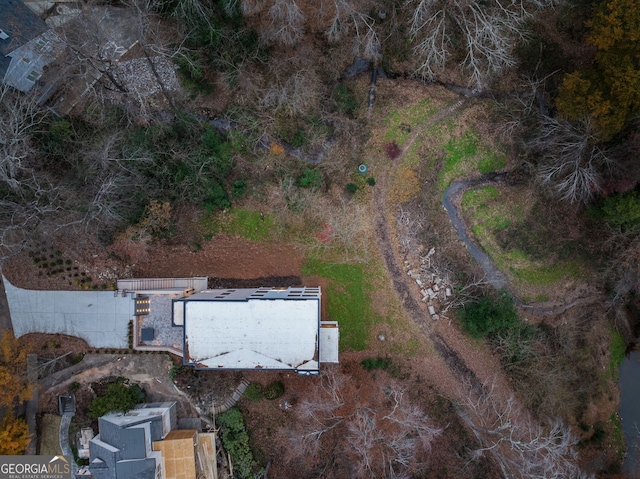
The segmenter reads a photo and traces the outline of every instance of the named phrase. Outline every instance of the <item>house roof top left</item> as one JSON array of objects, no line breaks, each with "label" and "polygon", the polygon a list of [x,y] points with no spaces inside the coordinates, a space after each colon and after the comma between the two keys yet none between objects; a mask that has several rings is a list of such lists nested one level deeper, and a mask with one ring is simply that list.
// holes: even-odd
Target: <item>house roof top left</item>
[{"label": "house roof top left", "polygon": [[7,55],[35,38],[48,30],[49,28],[46,23],[31,10],[20,0],[0,0],[0,31],[5,34],[0,36],[0,80],[3,79],[9,66],[11,59]]}]

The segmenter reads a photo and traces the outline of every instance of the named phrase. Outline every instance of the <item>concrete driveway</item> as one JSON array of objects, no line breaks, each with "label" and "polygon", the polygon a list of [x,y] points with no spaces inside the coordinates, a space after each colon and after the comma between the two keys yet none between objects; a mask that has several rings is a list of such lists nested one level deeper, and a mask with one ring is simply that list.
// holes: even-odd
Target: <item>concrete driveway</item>
[{"label": "concrete driveway", "polygon": [[59,333],[82,338],[93,348],[128,348],[128,323],[134,316],[134,300],[129,296],[116,296],[113,291],[51,291],[29,290],[16,287],[3,277],[13,330],[16,337],[35,332],[55,334]]}]

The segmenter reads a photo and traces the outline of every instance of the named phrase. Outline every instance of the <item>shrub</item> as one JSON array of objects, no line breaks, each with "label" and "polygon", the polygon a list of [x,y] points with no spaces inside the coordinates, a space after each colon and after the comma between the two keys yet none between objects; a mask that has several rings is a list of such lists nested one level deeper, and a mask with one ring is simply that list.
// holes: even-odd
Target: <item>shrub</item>
[{"label": "shrub", "polygon": [[258,383],[252,383],[245,389],[244,393],[245,397],[251,401],[258,401],[263,398],[262,390],[262,386]]},{"label": "shrub", "polygon": [[340,84],[334,91],[333,98],[336,103],[337,108],[341,113],[346,114],[352,116],[356,111],[358,107],[358,102],[356,97],[350,89],[344,84]]},{"label": "shrub", "polygon": [[246,182],[242,180],[238,180],[233,183],[232,188],[232,196],[235,198],[240,198],[245,194],[246,188]]},{"label": "shrub", "polygon": [[269,400],[274,400],[280,398],[284,394],[285,390],[284,384],[280,381],[274,381],[265,388],[264,393],[264,397]]},{"label": "shrub", "polygon": [[367,184],[371,186],[375,186],[376,182],[375,178],[373,177],[368,177],[366,180]]},{"label": "shrub", "polygon": [[82,360],[84,357],[84,353],[77,353],[79,354],[72,355],[71,358],[71,363],[75,365],[82,361]]},{"label": "shrub", "polygon": [[512,329],[520,329],[521,326],[515,306],[514,301],[506,291],[501,291],[497,297],[485,296],[479,300],[465,305],[457,311],[464,328],[473,338],[480,338],[494,336],[506,336]]},{"label": "shrub", "polygon": [[184,365],[178,364],[173,364],[170,369],[168,373],[168,376],[170,380],[174,380],[178,375],[186,371],[186,369]]},{"label": "shrub", "polygon": [[640,193],[634,190],[613,195],[601,200],[595,205],[589,209],[589,213],[592,218],[602,220],[614,226],[618,226],[627,229],[631,229],[640,226]]},{"label": "shrub", "polygon": [[387,357],[385,358],[379,357],[373,358],[375,357],[370,357],[361,361],[361,365],[368,371],[376,370],[377,369],[386,370],[390,368],[392,364],[392,359]]},{"label": "shrub", "polygon": [[346,191],[350,194],[354,194],[357,192],[358,188],[358,187],[356,184],[352,183],[347,183],[345,187]]},{"label": "shrub", "polygon": [[89,406],[88,416],[92,418],[98,418],[110,412],[120,412],[124,413],[130,410],[137,404],[144,401],[145,395],[142,389],[137,385],[133,384],[129,384],[124,380],[119,380],[108,385],[105,395],[94,399]]},{"label": "shrub", "polygon": [[216,423],[221,429],[221,440],[224,448],[230,455],[236,477],[244,479],[254,477],[252,471],[257,465],[249,446],[249,438],[241,412],[236,408],[232,408],[216,417]]},{"label": "shrub", "polygon": [[311,188],[318,188],[322,186],[322,175],[319,170],[313,169],[305,169],[305,170],[302,176],[298,178],[297,182],[298,186],[302,187]]},{"label": "shrub", "polygon": [[390,159],[395,159],[399,157],[402,151],[401,150],[395,141],[392,142],[385,145],[385,149],[387,154]]}]

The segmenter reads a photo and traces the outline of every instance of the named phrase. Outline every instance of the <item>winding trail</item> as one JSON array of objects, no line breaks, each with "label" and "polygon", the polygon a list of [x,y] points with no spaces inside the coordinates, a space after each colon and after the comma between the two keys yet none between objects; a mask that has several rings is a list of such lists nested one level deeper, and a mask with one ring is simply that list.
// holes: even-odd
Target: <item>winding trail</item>
[{"label": "winding trail", "polygon": [[497,182],[500,177],[495,174],[486,174],[481,177],[459,181],[451,184],[445,191],[443,196],[442,203],[458,236],[468,250],[470,255],[475,259],[485,274],[488,282],[496,289],[505,289],[507,286],[507,279],[503,272],[498,268],[490,257],[482,248],[469,238],[467,232],[467,228],[459,212],[457,205],[461,199],[462,195],[466,190],[487,184]]},{"label": "winding trail", "polygon": [[[455,101],[413,131],[409,139],[404,143],[402,153],[395,159],[390,167],[378,175],[378,186],[373,204],[376,209],[375,226],[379,249],[394,289],[405,312],[420,329],[437,353],[429,365],[428,374],[437,387],[457,404],[461,418],[500,468],[504,477],[520,477],[520,468],[526,466],[525,450],[535,455],[535,446],[525,442],[532,431],[540,431],[541,425],[535,417],[526,413],[526,408],[520,404],[498,358],[486,348],[470,341],[465,334],[445,321],[432,321],[425,304],[421,302],[416,285],[405,272],[403,259],[396,242],[393,206],[388,199],[390,179],[394,170],[400,165],[416,138],[432,125],[449,117],[476,102],[475,98],[466,98]],[[500,289],[509,287],[506,275],[500,271],[484,250],[471,239],[459,210],[462,194],[468,189],[508,180],[510,172],[489,174],[456,182],[449,186],[443,196],[442,203],[458,236],[472,256],[484,271],[488,281],[494,287]],[[509,438],[502,433],[503,428],[491,429],[497,418],[511,410],[523,412],[508,419],[509,431],[519,430],[523,435],[522,451],[509,448]],[[539,312],[555,313],[555,307],[548,308],[536,306]],[[571,461],[562,463],[569,471],[573,467]],[[518,302],[518,307],[529,307],[531,312],[535,307]],[[572,306],[566,304],[558,306],[562,310]],[[473,406],[483,398],[483,406]]]},{"label": "winding trail", "polygon": [[463,193],[467,190],[498,183],[505,183],[512,172],[507,171],[499,173],[488,173],[477,177],[465,179],[451,184],[443,194],[442,203],[459,238],[470,254],[474,258],[485,274],[488,283],[498,290],[506,290],[514,299],[517,307],[528,314],[542,318],[560,315],[577,306],[585,306],[603,301],[602,292],[586,289],[578,289],[567,294],[562,301],[554,301],[543,303],[527,303],[518,298],[511,290],[506,276],[484,250],[473,240],[469,237],[468,228],[460,213],[460,203]]},{"label": "winding trail", "polygon": [[[459,382],[469,385],[478,392],[483,386],[483,382],[469,366],[447,339],[446,339],[433,327],[427,311],[419,299],[413,282],[409,281],[401,266],[402,262],[393,239],[391,220],[393,216],[387,200],[389,188],[389,172],[379,177],[379,188],[375,200],[377,213],[375,225],[379,248],[384,259],[385,265],[395,290],[405,310],[412,319],[422,330]],[[444,108],[418,128],[415,128],[403,146],[402,153],[394,161],[391,171],[400,164],[405,155],[422,132],[433,125],[472,105],[476,100],[466,98],[458,100]],[[455,196],[452,192],[450,198]]]}]

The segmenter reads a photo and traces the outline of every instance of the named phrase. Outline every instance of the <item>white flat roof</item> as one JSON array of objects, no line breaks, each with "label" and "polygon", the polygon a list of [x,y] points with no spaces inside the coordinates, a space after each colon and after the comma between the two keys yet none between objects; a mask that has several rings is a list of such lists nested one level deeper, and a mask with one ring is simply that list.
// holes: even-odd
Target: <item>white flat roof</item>
[{"label": "white flat roof", "polygon": [[333,321],[321,322],[319,341],[320,345],[320,361],[323,363],[339,363],[339,331],[337,322]]},{"label": "white flat roof", "polygon": [[306,299],[256,299],[228,301],[202,299],[198,300],[187,299],[184,303],[184,332],[185,336],[184,361],[197,367],[215,369],[221,368],[240,369],[251,369],[255,368],[280,369],[318,370],[319,294],[318,297]]}]

